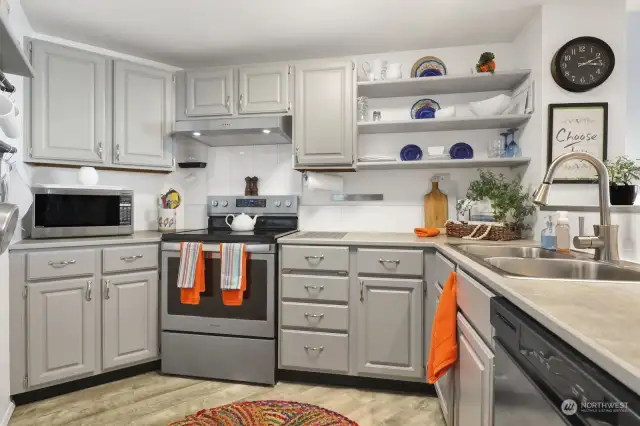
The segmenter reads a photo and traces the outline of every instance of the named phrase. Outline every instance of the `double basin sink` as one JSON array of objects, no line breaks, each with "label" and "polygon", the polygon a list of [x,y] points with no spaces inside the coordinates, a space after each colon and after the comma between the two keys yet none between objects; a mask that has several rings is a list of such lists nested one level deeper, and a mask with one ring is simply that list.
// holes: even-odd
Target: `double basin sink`
[{"label": "double basin sink", "polygon": [[575,258],[583,254],[565,254],[536,247],[530,247],[499,245],[462,244],[448,244],[451,248],[485,266],[504,277],[561,280],[590,281],[640,281],[640,269],[635,269],[618,264],[602,262],[587,259]]}]

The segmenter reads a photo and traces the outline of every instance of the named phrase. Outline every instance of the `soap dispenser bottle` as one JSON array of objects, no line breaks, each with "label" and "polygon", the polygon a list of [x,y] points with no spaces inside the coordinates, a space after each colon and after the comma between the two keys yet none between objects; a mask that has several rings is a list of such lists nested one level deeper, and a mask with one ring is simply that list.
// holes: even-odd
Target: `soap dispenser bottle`
[{"label": "soap dispenser bottle", "polygon": [[556,250],[556,234],[553,222],[553,218],[550,214],[546,223],[546,227],[542,230],[541,235],[541,244],[543,249],[552,250]]},{"label": "soap dispenser bottle", "polygon": [[556,251],[566,253],[570,253],[570,244],[571,240],[569,220],[567,211],[559,211],[558,216],[556,228]]}]

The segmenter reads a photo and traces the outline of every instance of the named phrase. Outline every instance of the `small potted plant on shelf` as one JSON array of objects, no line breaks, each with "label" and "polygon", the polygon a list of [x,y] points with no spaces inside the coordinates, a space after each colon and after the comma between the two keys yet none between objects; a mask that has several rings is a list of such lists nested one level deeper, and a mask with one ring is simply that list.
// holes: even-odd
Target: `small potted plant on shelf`
[{"label": "small potted plant on shelf", "polygon": [[[521,231],[531,228],[524,221],[536,211],[531,199],[531,195],[522,187],[520,175],[513,180],[508,180],[504,174],[496,174],[488,170],[479,169],[480,179],[472,181],[466,194],[466,199],[457,202],[457,211],[459,215],[467,215],[474,203],[486,200],[490,202],[493,210],[493,217],[497,224],[487,231],[486,239],[495,240],[513,240],[521,238]],[[477,226],[465,224],[447,224],[447,234],[451,236],[468,236]],[[475,236],[482,235],[482,229],[476,231]]]},{"label": "small potted plant on shelf", "polygon": [[632,182],[640,180],[640,166],[633,160],[627,156],[623,156],[615,159],[615,161],[607,161],[606,163],[610,179],[610,201],[612,205],[633,205],[635,201],[638,191],[638,186]]},{"label": "small potted plant on shelf", "polygon": [[489,72],[493,74],[495,71],[496,66],[495,61],[495,55],[491,52],[484,52],[480,57],[478,62],[476,65],[476,71],[479,73],[484,73]]}]

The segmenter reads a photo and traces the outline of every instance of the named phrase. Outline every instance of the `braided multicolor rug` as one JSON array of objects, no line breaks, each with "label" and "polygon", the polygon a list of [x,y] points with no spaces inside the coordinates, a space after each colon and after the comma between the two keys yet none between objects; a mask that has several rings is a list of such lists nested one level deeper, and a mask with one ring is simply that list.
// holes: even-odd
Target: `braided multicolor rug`
[{"label": "braided multicolor rug", "polygon": [[186,417],[182,420],[172,423],[168,426],[329,426],[358,426],[356,423],[337,413],[314,405],[285,401],[257,401],[241,402],[210,409],[204,409]]}]

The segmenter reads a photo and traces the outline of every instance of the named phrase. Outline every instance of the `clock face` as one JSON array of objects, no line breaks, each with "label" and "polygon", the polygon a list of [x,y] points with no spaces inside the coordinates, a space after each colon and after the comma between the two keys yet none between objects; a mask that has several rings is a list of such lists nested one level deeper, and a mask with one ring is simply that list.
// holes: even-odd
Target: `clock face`
[{"label": "clock face", "polygon": [[552,73],[555,80],[560,86],[570,91],[579,92],[590,90],[600,85],[610,76],[615,64],[615,59],[612,49],[604,42],[594,37],[580,37],[567,43],[556,53],[552,65]]}]

